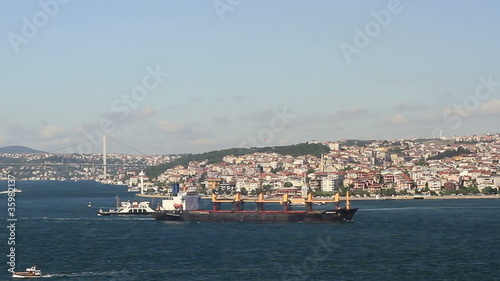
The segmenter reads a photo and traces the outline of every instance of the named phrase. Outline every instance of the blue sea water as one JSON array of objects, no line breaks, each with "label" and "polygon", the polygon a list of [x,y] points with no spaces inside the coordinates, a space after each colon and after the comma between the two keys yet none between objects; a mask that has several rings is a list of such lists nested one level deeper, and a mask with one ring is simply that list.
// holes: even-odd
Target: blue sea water
[{"label": "blue sea water", "polygon": [[[134,195],[126,192],[126,188],[99,184],[91,181],[74,182],[18,182],[17,186],[24,192],[16,194],[16,210],[15,249],[16,269],[21,271],[33,264],[38,264],[49,280],[104,280],[108,281],[145,280],[420,280],[500,280],[500,199],[450,200],[403,200],[353,201],[353,207],[359,207],[353,222],[347,223],[209,223],[156,221],[148,217],[135,218],[123,217],[98,217],[95,212],[100,208],[114,207],[116,194],[123,200],[135,200]],[[4,261],[0,271],[0,280],[9,280],[7,258],[9,254],[7,220],[7,195],[3,194],[0,199],[4,207],[2,212],[1,251]],[[7,189],[7,182],[0,182],[1,190]],[[87,207],[89,200],[93,206]]]}]

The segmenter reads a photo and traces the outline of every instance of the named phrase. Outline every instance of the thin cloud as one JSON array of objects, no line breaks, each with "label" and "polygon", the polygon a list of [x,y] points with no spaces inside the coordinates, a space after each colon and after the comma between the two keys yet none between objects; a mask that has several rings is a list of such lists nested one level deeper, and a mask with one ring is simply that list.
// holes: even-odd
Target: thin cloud
[{"label": "thin cloud", "polygon": [[[305,130],[318,127],[320,128],[337,129],[342,129],[341,124],[358,119],[365,118],[370,118],[376,115],[375,113],[368,109],[363,107],[352,107],[330,113],[320,114],[314,114],[302,116],[298,116],[286,127],[295,128],[302,128]],[[315,130],[311,130],[312,132]]]},{"label": "thin cloud", "polygon": [[43,139],[51,139],[63,136],[65,133],[65,129],[62,127],[54,126],[50,125],[46,125],[39,130],[38,135]]},{"label": "thin cloud", "polygon": [[[126,112],[111,112],[105,113],[101,115],[101,118],[105,118],[111,120],[114,124],[121,123],[128,123],[133,122],[140,119],[144,119],[155,115],[156,114],[156,110],[154,108],[150,107],[145,107],[136,109]],[[96,122],[91,122],[94,123]]]},{"label": "thin cloud", "polygon": [[397,114],[393,116],[392,116],[387,119],[388,122],[395,125],[403,125],[407,123],[408,123],[408,119],[402,114]]},{"label": "thin cloud", "polygon": [[422,110],[426,108],[427,106],[423,104],[419,103],[400,103],[396,105],[395,104],[395,108],[401,110],[411,110],[413,111],[418,110]]},{"label": "thin cloud", "polygon": [[238,117],[240,121],[245,121],[260,122],[264,121],[269,120],[272,118],[274,113],[273,114],[272,110],[267,110],[263,111],[247,113],[243,114]]},{"label": "thin cloud", "polygon": [[202,100],[202,98],[198,96],[194,97],[193,97],[188,101],[191,103],[200,103]]},{"label": "thin cloud", "polygon": [[171,121],[165,120],[162,120],[158,121],[158,126],[161,131],[168,133],[177,133],[182,131],[186,128],[184,124],[178,123]]},{"label": "thin cloud", "polygon": [[453,96],[453,94],[448,92],[444,92],[446,93],[443,93],[437,96],[438,100],[450,100]]},{"label": "thin cloud", "polygon": [[500,100],[496,99],[498,100],[490,100],[485,103],[481,104],[478,109],[474,111],[473,115],[476,116],[486,117],[493,116],[500,116]]},{"label": "thin cloud", "polygon": [[185,134],[188,138],[190,134],[194,134],[194,129],[200,126],[202,124],[198,122],[188,122],[182,123],[166,120],[161,120],[159,121],[158,122],[158,128],[162,131],[166,133]]},{"label": "thin cloud", "polygon": [[350,119],[360,117],[367,116],[371,114],[370,110],[367,109],[363,107],[351,107],[353,108],[349,108],[343,109],[334,113],[329,116],[332,118],[345,120],[346,119]]},{"label": "thin cloud", "polygon": [[198,139],[189,140],[188,142],[189,146],[194,147],[202,146],[211,145],[218,143],[218,140],[217,140],[213,138],[196,138]]},{"label": "thin cloud", "polygon": [[[17,124],[7,128],[8,132],[8,143],[28,146],[33,147],[44,147],[56,145],[65,144],[69,141],[69,137],[67,135],[67,130],[60,126],[50,125],[46,125],[36,128],[25,128],[22,124]],[[4,137],[0,139],[0,143],[6,143],[7,139]]]},{"label": "thin cloud", "polygon": [[24,138],[32,138],[36,136],[36,131],[31,129],[25,129],[23,125],[17,124],[19,125],[13,125],[8,127],[8,131],[10,136],[14,136]]},{"label": "thin cloud", "polygon": [[156,110],[154,108],[150,107],[145,107],[143,108],[131,111],[131,115],[130,113],[131,118],[137,119],[141,119],[150,117],[155,115],[156,114]]},{"label": "thin cloud", "polygon": [[229,118],[225,117],[217,117],[213,118],[214,122],[221,124],[228,124],[232,122]]},{"label": "thin cloud", "polygon": [[230,97],[235,101],[239,101],[237,102],[242,101],[249,100],[250,98],[250,97],[238,95],[234,95]]},{"label": "thin cloud", "polygon": [[426,114],[418,116],[412,119],[418,123],[436,123],[442,121],[443,121],[443,119],[442,114],[438,114],[430,113],[431,114]]},{"label": "thin cloud", "polygon": [[464,118],[472,118],[491,117],[495,117],[500,116],[500,100],[490,100],[477,106],[476,108],[471,108],[467,110],[463,107],[460,109],[449,108],[445,108],[443,112],[443,116],[445,115],[450,116],[454,115],[457,116],[461,116]]}]

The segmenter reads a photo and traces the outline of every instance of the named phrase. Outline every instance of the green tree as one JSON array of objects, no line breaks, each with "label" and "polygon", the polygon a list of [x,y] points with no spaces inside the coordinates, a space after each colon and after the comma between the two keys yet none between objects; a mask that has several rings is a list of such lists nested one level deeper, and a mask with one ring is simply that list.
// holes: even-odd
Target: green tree
[{"label": "green tree", "polygon": [[494,189],[490,186],[486,186],[485,188],[484,186],[482,193],[484,194],[488,194],[486,195],[492,194],[493,190]]},{"label": "green tree", "polygon": [[352,185],[350,186],[345,186],[341,187],[339,191],[341,197],[342,196],[346,196],[347,191],[350,191],[352,187]]},{"label": "green tree", "polygon": [[395,195],[397,194],[395,188],[391,188],[389,189],[384,189],[380,190],[380,195],[385,196],[390,196]]},{"label": "green tree", "polygon": [[244,194],[244,196],[248,195],[248,190],[244,187],[242,187],[240,191],[243,196]]},{"label": "green tree", "polygon": [[353,170],[353,167],[351,166],[347,166],[342,169],[339,171],[346,171]]},{"label": "green tree", "polygon": [[263,165],[262,167],[259,163],[259,165],[257,165],[257,169],[258,168],[260,173],[263,173]]},{"label": "green tree", "polygon": [[479,189],[478,189],[477,185],[473,185],[469,186],[466,190],[467,194],[477,194],[479,193]]},{"label": "green tree", "polygon": [[330,192],[322,191],[321,188],[316,188],[313,193],[314,196],[325,197],[329,197],[333,196],[333,192]]},{"label": "green tree", "polygon": [[285,182],[283,186],[287,188],[289,187],[293,187],[293,184],[290,182]]},{"label": "green tree", "polygon": [[198,193],[206,195],[208,194],[208,189],[204,186],[206,185],[200,185],[196,190]]},{"label": "green tree", "polygon": [[390,154],[400,154],[402,151],[400,147],[395,147],[388,149],[387,153],[388,152]]},{"label": "green tree", "polygon": [[275,168],[271,168],[271,173],[276,174],[279,172],[283,171],[284,170],[283,167],[279,167]]},{"label": "green tree", "polygon": [[366,196],[370,196],[370,194],[368,190],[360,189],[352,189],[351,191],[351,195],[354,196],[362,196],[362,197],[366,195]]},{"label": "green tree", "polygon": [[272,191],[273,187],[272,185],[268,184],[262,186],[262,191],[264,192],[268,192]]},{"label": "green tree", "polygon": [[198,180],[199,183],[204,182],[206,180],[207,176],[207,172],[203,172],[205,173],[202,173]]},{"label": "green tree", "polygon": [[425,161],[425,158],[421,157],[415,164],[415,165],[420,166],[429,166],[429,163]]},{"label": "green tree", "polygon": [[463,194],[475,194],[479,193],[479,191],[477,183],[475,179],[471,179],[468,184],[467,188],[461,187],[459,191]]},{"label": "green tree", "polygon": [[469,154],[473,153],[469,150],[462,147],[460,147],[456,150],[452,150],[454,149],[444,151],[444,152],[439,153],[435,156],[429,157],[428,160],[436,160],[445,159],[443,158],[458,156],[464,154]]},{"label": "green tree", "polygon": [[408,191],[406,190],[401,190],[397,192],[397,195],[406,196],[404,195],[409,195]]}]

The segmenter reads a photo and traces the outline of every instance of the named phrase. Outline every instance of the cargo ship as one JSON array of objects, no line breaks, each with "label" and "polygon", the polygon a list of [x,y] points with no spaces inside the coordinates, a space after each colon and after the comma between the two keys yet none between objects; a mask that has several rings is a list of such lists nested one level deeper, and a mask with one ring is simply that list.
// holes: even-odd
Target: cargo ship
[{"label": "cargo ship", "polygon": [[[312,193],[308,193],[307,198],[289,198],[288,194],[284,194],[281,198],[275,199],[265,199],[264,194],[260,194],[257,200],[244,200],[240,193],[236,193],[235,199],[221,199],[215,194],[212,195],[212,210],[199,210],[201,196],[195,193],[183,193],[176,196],[164,199],[158,207],[154,214],[155,220],[180,221],[213,222],[324,222],[351,221],[358,208],[350,208],[350,203],[349,194],[346,195],[345,206],[340,207],[340,195],[337,193],[332,199],[326,200],[325,199],[317,200],[313,199]],[[327,210],[313,210],[313,206],[319,203],[333,203],[335,208]],[[268,203],[278,203],[283,206],[283,210],[265,210],[264,205]],[[257,210],[244,210],[244,206],[245,202],[253,202],[257,205]],[[293,204],[305,204],[305,210],[292,210]],[[221,203],[227,203],[232,204],[232,210],[221,210]]]}]

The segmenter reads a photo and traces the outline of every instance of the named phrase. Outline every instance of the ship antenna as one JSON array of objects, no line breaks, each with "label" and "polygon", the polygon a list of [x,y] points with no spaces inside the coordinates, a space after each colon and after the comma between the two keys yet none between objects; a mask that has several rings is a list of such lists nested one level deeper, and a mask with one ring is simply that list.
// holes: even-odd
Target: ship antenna
[{"label": "ship antenna", "polygon": [[115,198],[116,200],[116,205],[117,203],[116,207],[118,210],[119,206],[120,199],[118,194]]},{"label": "ship antenna", "polygon": [[350,194],[348,190],[346,193],[346,209],[350,209]]}]

